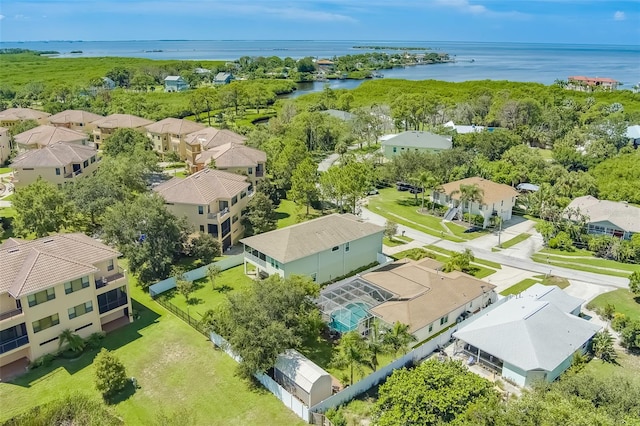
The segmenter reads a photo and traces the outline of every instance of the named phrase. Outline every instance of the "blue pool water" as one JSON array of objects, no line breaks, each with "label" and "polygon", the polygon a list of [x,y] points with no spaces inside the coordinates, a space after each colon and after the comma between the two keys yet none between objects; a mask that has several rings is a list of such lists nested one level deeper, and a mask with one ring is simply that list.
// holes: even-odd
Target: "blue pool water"
[{"label": "blue pool water", "polygon": [[359,322],[368,316],[368,306],[364,303],[358,302],[346,305],[346,306],[331,313],[331,320],[329,326],[334,330],[343,333],[351,331],[357,328]]}]

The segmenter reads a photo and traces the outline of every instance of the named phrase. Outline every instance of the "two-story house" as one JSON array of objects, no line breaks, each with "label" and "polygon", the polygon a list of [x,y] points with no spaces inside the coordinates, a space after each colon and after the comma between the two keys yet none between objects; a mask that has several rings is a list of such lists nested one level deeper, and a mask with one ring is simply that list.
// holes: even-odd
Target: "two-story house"
[{"label": "two-story house", "polygon": [[53,115],[48,118],[50,124],[56,127],[65,127],[74,130],[87,132],[91,131],[90,123],[91,123],[104,117],[103,116],[82,110],[66,110]]},{"label": "two-story house", "polygon": [[189,134],[205,129],[204,125],[188,120],[173,118],[167,118],[146,126],[145,127],[148,138],[152,141],[154,150],[163,155],[170,152],[178,154],[181,160],[185,159],[187,154],[186,143],[186,138]]},{"label": "two-story house", "polygon": [[124,272],[117,264],[117,258],[121,255],[117,251],[83,234],[54,235],[30,241],[10,239],[0,246],[0,367],[6,367],[14,363],[25,365],[44,355],[58,350],[60,333],[68,329],[84,338],[96,332],[112,330],[115,326],[130,323],[132,311],[127,279]]},{"label": "two-story house", "polygon": [[261,275],[278,274],[285,278],[293,274],[310,276],[317,283],[324,283],[345,275],[357,269],[375,263],[382,252],[383,227],[364,221],[351,214],[334,214],[242,239],[240,242],[244,244],[244,264],[246,273],[248,264],[253,265]]},{"label": "two-story house", "polygon": [[144,132],[144,126],[146,126],[153,123],[153,121],[140,117],[128,114],[113,114],[99,119],[90,123],[92,129],[92,133],[96,148],[100,149],[101,144],[117,129],[126,128],[137,129]]},{"label": "two-story house", "polygon": [[164,79],[165,87],[165,92],[178,92],[186,90],[189,88],[189,84],[180,76],[168,76]]},{"label": "two-story house", "polygon": [[42,111],[35,110],[28,108],[9,108],[0,112],[0,127],[11,128],[15,125],[23,121],[34,120],[40,124],[45,124],[50,114]]},{"label": "two-story house", "polygon": [[233,173],[247,175],[250,181],[254,184],[259,180],[264,178],[267,157],[265,152],[242,144],[229,143],[216,147],[212,148],[203,152],[196,157],[195,169],[200,170],[205,167],[213,165],[215,169],[227,171]]},{"label": "two-story house", "polygon": [[253,194],[253,188],[244,176],[206,168],[183,179],[179,178],[174,178],[157,186],[153,189],[163,197],[169,210],[178,217],[186,216],[189,223],[202,233],[209,233],[219,240],[224,250],[234,244],[242,237],[244,230],[241,220],[246,208],[249,199]]},{"label": "two-story house", "polygon": [[57,127],[49,125],[42,125],[14,136],[16,148],[18,152],[25,152],[29,150],[38,149],[45,147],[49,145],[61,142],[70,143],[81,145],[92,145],[89,140],[89,136],[86,133],[62,127]]},{"label": "two-story house", "polygon": [[381,144],[383,152],[385,158],[390,159],[404,152],[418,151],[423,152],[438,152],[444,150],[452,149],[452,138],[439,135],[424,131],[406,131],[401,133],[392,135],[388,135],[381,137]]},{"label": "two-story house", "polygon": [[196,157],[202,152],[212,148],[230,143],[242,144],[246,141],[246,137],[226,129],[221,130],[211,127],[207,127],[203,129],[189,134],[185,137],[186,159],[190,166],[195,166],[196,162]]},{"label": "two-story house", "polygon": [[16,157],[10,166],[13,171],[13,182],[17,190],[36,181],[39,177],[60,187],[66,184],[72,183],[79,178],[90,176],[97,170],[99,163],[97,150],[92,147],[60,142],[35,150],[30,150]]}]

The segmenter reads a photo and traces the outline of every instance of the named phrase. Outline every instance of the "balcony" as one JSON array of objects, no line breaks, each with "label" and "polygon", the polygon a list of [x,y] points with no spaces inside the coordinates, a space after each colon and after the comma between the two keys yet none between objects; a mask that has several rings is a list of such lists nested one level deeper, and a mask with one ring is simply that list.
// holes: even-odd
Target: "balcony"
[{"label": "balcony", "polygon": [[81,174],[82,174],[82,170],[77,170],[70,173],[64,175],[64,178],[74,178]]},{"label": "balcony", "polygon": [[19,337],[12,340],[7,341],[0,344],[0,354],[3,354],[12,350],[16,349],[29,343],[28,336],[24,335]]},{"label": "balcony", "polygon": [[105,303],[101,304],[99,304],[99,314],[103,314],[122,306],[127,305],[128,301],[127,295],[123,295],[117,299],[109,301]]},{"label": "balcony", "polygon": [[217,213],[209,213],[207,214],[207,218],[211,220],[215,220],[219,223],[223,223],[222,222],[230,212],[230,211],[228,207]]},{"label": "balcony", "polygon": [[17,309],[0,314],[0,321],[3,321],[14,317],[22,314],[23,312],[21,308],[17,308]]},{"label": "balcony", "polygon": [[249,252],[245,251],[244,254],[245,258],[250,261],[264,268],[267,268],[267,264],[266,260],[263,260]]},{"label": "balcony", "polygon": [[124,272],[125,271],[120,268],[116,268],[117,272],[109,276],[98,278],[96,278],[95,283],[96,290],[107,286],[114,282],[124,278]]}]

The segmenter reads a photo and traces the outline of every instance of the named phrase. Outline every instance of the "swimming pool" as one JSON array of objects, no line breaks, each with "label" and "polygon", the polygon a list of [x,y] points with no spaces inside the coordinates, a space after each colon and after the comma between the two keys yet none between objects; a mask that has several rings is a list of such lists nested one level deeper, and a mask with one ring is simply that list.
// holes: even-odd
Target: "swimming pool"
[{"label": "swimming pool", "polygon": [[342,308],[336,310],[331,313],[329,326],[336,331],[343,333],[356,329],[360,321],[369,316],[367,303],[359,302],[351,303]]}]

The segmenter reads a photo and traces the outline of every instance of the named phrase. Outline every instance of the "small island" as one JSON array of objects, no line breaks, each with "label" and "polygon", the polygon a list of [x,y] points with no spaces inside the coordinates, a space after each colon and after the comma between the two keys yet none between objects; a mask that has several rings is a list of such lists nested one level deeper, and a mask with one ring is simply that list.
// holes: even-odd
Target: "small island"
[{"label": "small island", "polygon": [[362,45],[358,46],[353,46],[353,49],[358,49],[381,50],[395,50],[410,51],[433,50],[429,47],[413,47],[391,46],[386,46],[366,45]]}]

